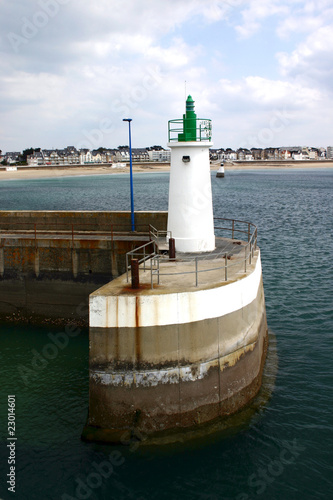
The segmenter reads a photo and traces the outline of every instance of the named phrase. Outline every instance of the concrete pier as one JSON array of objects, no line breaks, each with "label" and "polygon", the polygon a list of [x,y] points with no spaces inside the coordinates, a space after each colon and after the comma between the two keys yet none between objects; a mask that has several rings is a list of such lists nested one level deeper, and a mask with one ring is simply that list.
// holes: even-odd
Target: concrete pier
[{"label": "concrete pier", "polygon": [[[125,274],[90,295],[90,376],[89,419],[83,434],[84,440],[121,442],[127,434],[150,436],[187,429],[235,412],[248,403],[259,391],[267,344],[267,328],[260,256],[260,250],[253,247],[245,260],[243,255],[249,243],[216,238],[219,247],[225,249],[219,253],[193,260],[188,254],[177,254],[176,262],[161,258],[158,265],[159,285],[157,274],[147,266],[145,271],[140,267],[140,289],[132,289]],[[224,253],[229,244],[228,259]],[[154,284],[151,289],[152,272]]]},{"label": "concrete pier", "polygon": [[[87,440],[119,443],[134,435],[150,437],[184,431],[236,412],[250,401],[259,391],[267,346],[267,329],[260,254],[257,244],[257,229],[252,223],[227,219],[214,219],[213,210],[209,153],[212,127],[209,119],[196,118],[193,97],[189,95],[186,101],[186,109],[182,119],[168,120],[168,145],[171,149],[171,161],[167,231],[152,233],[152,241],[127,254],[127,272],[90,295],[89,313],[90,335],[90,357],[89,418],[81,438]],[[162,255],[168,242],[169,256]],[[129,280],[128,268],[130,261],[132,276]],[[223,235],[226,230],[230,234],[227,239]]]},{"label": "concrete pier", "polygon": [[126,253],[149,240],[150,225],[158,229],[166,229],[167,219],[167,212],[135,212],[137,232],[131,232],[130,212],[54,211],[0,211],[0,321],[16,321],[40,323],[52,321],[67,324],[70,320],[88,326],[88,295],[104,284],[124,273],[126,269]]}]

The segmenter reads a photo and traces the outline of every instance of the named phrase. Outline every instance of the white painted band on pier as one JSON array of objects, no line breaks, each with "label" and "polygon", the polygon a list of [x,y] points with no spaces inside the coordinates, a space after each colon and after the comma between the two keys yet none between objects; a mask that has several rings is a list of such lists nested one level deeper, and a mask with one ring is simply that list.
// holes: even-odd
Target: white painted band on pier
[{"label": "white painted band on pier", "polygon": [[105,328],[143,327],[184,324],[220,317],[244,308],[255,300],[257,296],[262,277],[261,261],[259,252],[255,268],[253,272],[247,276],[232,283],[209,289],[188,292],[147,295],[143,294],[137,295],[90,295],[90,327]]}]

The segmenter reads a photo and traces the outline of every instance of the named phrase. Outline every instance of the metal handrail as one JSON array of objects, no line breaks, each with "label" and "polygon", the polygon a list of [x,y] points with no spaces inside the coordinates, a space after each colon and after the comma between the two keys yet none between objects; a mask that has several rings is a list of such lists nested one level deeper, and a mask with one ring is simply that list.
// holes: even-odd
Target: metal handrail
[{"label": "metal handrail", "polygon": [[9,222],[0,219],[0,238],[2,234],[21,234],[31,236],[34,240],[35,246],[37,247],[38,237],[43,237],[51,235],[56,235],[60,237],[70,237],[72,241],[72,246],[74,249],[74,240],[83,236],[87,237],[92,236],[109,236],[113,248],[115,237],[121,235],[137,235],[150,237],[150,228],[148,224],[143,224],[135,226],[137,230],[133,233],[130,228],[130,224],[115,224],[106,222],[101,224],[97,229],[96,224],[83,222],[69,223],[61,221],[56,223],[44,222],[29,222],[25,221],[17,222]]},{"label": "metal handrail", "polygon": [[[215,266],[208,269],[199,269],[199,263],[204,260],[207,261],[207,255],[182,257],[182,262],[194,262],[194,270],[177,273],[160,273],[160,262],[167,259],[164,255],[158,254],[155,246],[152,254],[143,260],[144,264],[144,270],[146,270],[145,262],[150,258],[151,260],[150,270],[151,274],[151,287],[153,290],[154,284],[154,276],[157,276],[157,283],[160,284],[160,276],[175,275],[195,274],[195,286],[199,286],[199,277],[200,273],[207,273],[221,269],[224,270],[224,280],[228,282],[228,272],[230,268],[244,262],[244,272],[247,273],[247,264],[251,265],[257,245],[257,228],[254,224],[242,220],[222,218],[215,218],[214,221],[220,222],[222,221],[231,223],[231,227],[214,227],[215,230],[231,231],[231,240],[235,239],[235,234],[246,234],[248,240],[244,248],[244,254],[238,258],[235,258],[234,262],[228,264],[228,260],[230,253],[221,254],[221,252],[216,254],[210,253],[209,260],[212,260],[224,258],[224,264],[220,266]],[[126,254],[127,282],[128,280],[128,259],[127,255],[133,255],[150,243],[148,243]],[[238,229],[235,224],[245,224],[247,229]],[[153,261],[155,266],[153,269]]]},{"label": "metal handrail", "polygon": [[[160,277],[163,276],[194,274],[195,276],[195,286],[198,287],[199,283],[199,275],[202,273],[206,273],[219,270],[224,270],[224,281],[228,281],[228,273],[232,267],[239,266],[240,263],[244,262],[244,273],[248,272],[247,271],[247,263],[251,265],[255,250],[256,250],[256,246],[250,241],[244,248],[244,255],[231,263],[228,264],[228,260],[230,256],[230,254],[219,255],[220,258],[224,258],[224,265],[219,266],[215,267],[211,267],[207,269],[199,269],[199,262],[206,259],[198,256],[191,260],[194,262],[195,269],[191,271],[184,271],[177,273],[161,273],[159,264],[161,260],[166,260],[165,256],[161,255],[156,255],[156,257],[158,264],[157,268],[152,270],[152,276],[157,275],[158,279],[158,285],[160,282]],[[153,290],[153,276],[151,279],[151,287]]]},{"label": "metal handrail", "polygon": [[[199,142],[206,141],[210,142],[212,135],[212,125],[210,119],[200,118],[187,118],[187,122],[193,122],[196,132],[196,137],[195,141]],[[174,119],[168,121],[168,142],[178,141],[178,134],[184,133],[184,129],[183,125],[184,123],[183,119]],[[178,125],[175,129],[170,126],[174,124]],[[176,137],[171,136],[176,133]]]},{"label": "metal handrail", "polygon": [[172,232],[168,230],[157,230],[155,227],[150,224],[149,227],[149,234],[151,241],[153,238],[156,242],[159,238],[164,237],[166,237],[166,239],[171,238],[172,238]]},{"label": "metal handrail", "polygon": [[[150,241],[138,247],[131,251],[126,253],[126,276],[127,284],[129,281],[129,270],[131,269],[131,265],[129,263],[129,257],[134,258],[138,258],[139,265],[143,262],[144,266],[143,270],[146,271],[146,262],[153,259],[157,254],[155,241],[151,240]],[[146,252],[147,247],[153,245],[153,251],[149,253]]]}]

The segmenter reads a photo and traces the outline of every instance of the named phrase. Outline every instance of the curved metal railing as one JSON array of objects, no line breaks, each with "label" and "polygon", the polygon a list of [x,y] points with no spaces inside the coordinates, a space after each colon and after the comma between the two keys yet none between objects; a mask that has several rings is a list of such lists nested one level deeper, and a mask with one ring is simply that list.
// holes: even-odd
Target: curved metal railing
[{"label": "curved metal railing", "polygon": [[[176,261],[187,263],[193,263],[193,268],[187,271],[175,272],[167,272],[161,269],[161,263],[166,262],[170,258],[166,255],[158,254],[158,249],[154,240],[130,252],[126,255],[127,281],[129,280],[129,275],[128,271],[132,268],[129,262],[129,257],[136,258],[143,264],[143,271],[149,270],[151,287],[153,290],[154,284],[154,277],[159,285],[162,276],[171,276],[193,274],[195,287],[199,286],[199,277],[201,273],[205,273],[221,270],[224,281],[228,281],[228,274],[234,268],[246,273],[248,269],[248,265],[251,265],[257,245],[257,227],[252,223],[235,219],[219,218],[214,218],[214,229],[217,236],[227,233],[229,237],[227,240],[235,242],[236,239],[240,247],[238,252],[231,252],[227,250],[227,245],[223,248],[219,248],[218,252],[203,253],[202,255],[190,254],[178,254]],[[148,260],[151,265],[145,265]],[[205,266],[200,264],[205,261]],[[241,235],[241,239],[235,237]],[[212,262],[211,266],[207,263]]]},{"label": "curved metal railing", "polygon": [[[196,118],[193,121],[193,127],[196,131],[196,141],[200,142],[205,141],[211,141],[212,135],[212,125],[210,119]],[[183,126],[183,119],[173,119],[168,122],[168,142],[178,142],[178,135],[184,133]],[[187,122],[191,123],[191,119],[187,118]]]}]

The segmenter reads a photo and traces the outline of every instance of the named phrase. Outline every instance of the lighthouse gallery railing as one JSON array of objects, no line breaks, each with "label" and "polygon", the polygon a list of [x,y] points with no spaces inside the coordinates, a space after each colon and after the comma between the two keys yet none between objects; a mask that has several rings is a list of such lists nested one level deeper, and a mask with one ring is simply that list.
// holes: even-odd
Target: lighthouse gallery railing
[{"label": "lighthouse gallery railing", "polygon": [[[192,122],[196,132],[196,141],[200,142],[205,141],[211,141],[212,135],[212,125],[210,119],[198,118],[193,119],[187,118],[187,122],[191,125]],[[179,134],[183,134],[184,130],[184,123],[183,119],[173,119],[168,122],[168,142],[178,142],[178,138]]]}]

